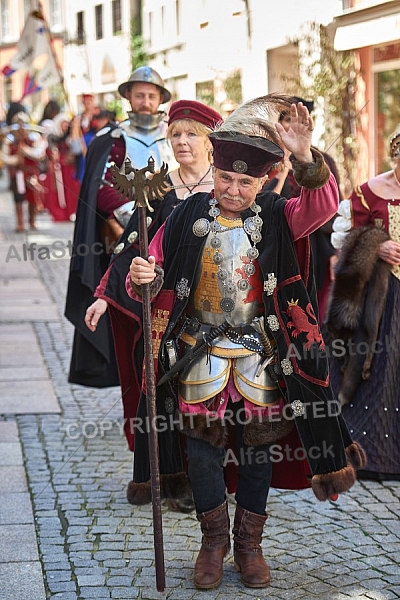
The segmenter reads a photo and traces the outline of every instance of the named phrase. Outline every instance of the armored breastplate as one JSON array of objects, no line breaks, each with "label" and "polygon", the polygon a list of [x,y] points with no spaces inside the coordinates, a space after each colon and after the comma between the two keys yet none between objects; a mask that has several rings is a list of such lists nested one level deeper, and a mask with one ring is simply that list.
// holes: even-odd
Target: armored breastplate
[{"label": "armored breastplate", "polygon": [[[256,261],[249,259],[249,250],[252,246],[243,228],[241,219],[231,220],[219,216],[218,242],[212,230],[207,235],[201,262],[195,277],[195,289],[189,300],[188,311],[192,318],[189,323],[198,321],[202,324],[197,331],[190,331],[190,323],[179,337],[187,346],[183,348],[183,353],[202,337],[208,326],[221,325],[227,318],[231,326],[226,332],[215,339],[204,353],[195,358],[179,379],[179,396],[182,401],[190,404],[207,401],[225,388],[232,370],[235,386],[242,396],[251,402],[263,406],[274,404],[279,399],[279,393],[267,369],[258,370],[265,357],[258,333],[251,325],[254,318],[260,316],[263,312],[262,298],[263,284],[260,270]],[[208,225],[200,220],[199,227]],[[233,309],[228,312],[221,307]]]},{"label": "armored breastplate", "polygon": [[[229,314],[229,321],[232,326],[252,323],[253,318],[262,314],[262,296],[263,284],[258,265],[254,261],[254,274],[248,275],[245,270],[249,262],[247,254],[251,245],[247,235],[240,224],[242,220],[231,221],[221,218],[222,228],[218,235],[221,244],[218,248],[218,253],[222,258],[220,265],[216,264],[214,258],[217,249],[212,244],[214,236],[212,232],[208,234],[202,257],[195,280],[197,284],[191,300],[190,313],[201,322],[219,326]],[[223,312],[220,302],[226,297],[234,303],[234,309],[230,313]],[[221,280],[220,275],[222,271],[226,274],[226,278]],[[247,281],[247,285],[242,284]]]},{"label": "armored breastplate", "polygon": [[147,162],[151,155],[155,162],[155,168],[158,170],[163,162],[167,163],[170,170],[176,163],[172,150],[169,145],[168,140],[164,137],[164,133],[159,128],[154,130],[147,131],[136,129],[128,126],[121,129],[125,144],[126,150],[125,159],[129,158],[134,168],[139,169],[147,165]]}]

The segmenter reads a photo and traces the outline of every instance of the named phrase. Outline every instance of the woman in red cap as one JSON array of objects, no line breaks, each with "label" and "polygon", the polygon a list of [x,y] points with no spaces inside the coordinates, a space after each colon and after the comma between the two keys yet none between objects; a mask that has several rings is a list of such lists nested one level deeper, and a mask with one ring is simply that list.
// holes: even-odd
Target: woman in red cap
[{"label": "woman in red cap", "polygon": [[[147,435],[134,437],[134,430],[137,426],[141,408],[138,404],[141,386],[143,358],[142,323],[142,304],[130,299],[125,290],[126,273],[133,258],[139,254],[139,241],[137,211],[134,211],[116,247],[110,265],[95,292],[96,301],[87,309],[85,322],[90,331],[95,331],[100,318],[108,308],[113,330],[114,344],[119,372],[124,412],[124,430],[130,450],[144,456],[148,453]],[[169,125],[167,135],[171,143],[179,168],[169,173],[168,180],[171,188],[162,201],[152,202],[153,212],[147,212],[149,242],[167,217],[178,204],[197,192],[210,192],[213,187],[211,174],[212,146],[208,136],[223,119],[217,111],[197,101],[180,100],[171,104],[169,115]],[[169,453],[160,450],[161,494],[168,499],[170,508],[188,513],[194,509],[186,472],[170,475],[169,466],[162,461],[168,460]],[[145,504],[151,502],[151,491],[149,477],[144,476],[143,469],[147,468],[145,460],[134,464],[133,480],[128,484],[127,497],[131,504]]]},{"label": "woman in red cap", "polygon": [[169,113],[169,126],[167,136],[171,143],[175,157],[180,166],[169,174],[170,179],[178,199],[182,200],[195,193],[201,191],[206,192],[211,190],[213,186],[211,172],[212,145],[208,137],[218,123],[222,121],[221,116],[213,109],[197,101],[180,100],[172,104]]}]

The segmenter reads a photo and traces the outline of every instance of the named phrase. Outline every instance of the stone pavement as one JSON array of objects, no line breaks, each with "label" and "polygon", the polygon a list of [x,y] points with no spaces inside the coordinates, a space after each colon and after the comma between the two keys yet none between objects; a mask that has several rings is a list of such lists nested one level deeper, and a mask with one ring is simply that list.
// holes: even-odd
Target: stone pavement
[{"label": "stone pavement", "polygon": [[[266,590],[249,590],[240,583],[230,555],[226,563],[223,582],[217,591],[195,590],[192,580],[192,567],[200,541],[200,531],[195,516],[171,512],[163,505],[163,520],[167,592],[158,594],[155,585],[151,506],[133,508],[125,500],[125,489],[131,475],[131,458],[122,433],[122,416],[120,396],[117,388],[99,390],[68,384],[67,380],[72,334],[72,329],[63,314],[69,259],[66,242],[72,239],[72,223],[52,223],[48,215],[39,215],[37,233],[14,235],[13,206],[3,180],[0,180],[0,470],[0,600],[85,600],[121,599],[221,600],[267,598],[271,600],[385,600],[400,598],[400,483],[359,482],[335,503],[319,503],[311,492],[271,491],[268,509],[269,515],[263,540],[263,549],[272,570],[272,585]],[[34,243],[42,250],[30,253],[24,245]],[[58,252],[50,245],[58,240]]]}]

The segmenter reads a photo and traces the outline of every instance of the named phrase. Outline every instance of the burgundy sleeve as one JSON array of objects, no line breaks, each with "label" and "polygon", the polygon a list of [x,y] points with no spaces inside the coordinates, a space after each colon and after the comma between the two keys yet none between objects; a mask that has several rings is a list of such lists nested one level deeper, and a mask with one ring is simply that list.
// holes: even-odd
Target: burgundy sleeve
[{"label": "burgundy sleeve", "polygon": [[[97,195],[97,209],[107,214],[107,217],[112,217],[114,210],[128,201],[127,198],[122,198],[119,192],[114,188],[104,183],[100,188]],[[125,143],[123,138],[116,138],[111,150],[109,158],[109,162],[114,162],[119,167],[121,166],[125,155]],[[108,168],[103,178],[110,183],[112,183],[112,174]]]},{"label": "burgundy sleeve", "polygon": [[316,190],[309,190],[302,187],[299,197],[290,199],[286,202],[285,209],[285,215],[292,233],[294,241],[310,234],[323,225],[332,217],[336,214],[339,202],[339,195],[336,180],[331,172],[330,178],[324,186]]},{"label": "burgundy sleeve", "polygon": [[[164,222],[153,238],[149,246],[149,256],[154,256],[156,264],[162,268],[164,259],[163,252],[163,241],[165,226]],[[137,296],[132,289],[130,281],[130,274],[128,273],[126,277],[125,287],[128,294],[131,298],[137,301],[142,301],[141,297]]]}]

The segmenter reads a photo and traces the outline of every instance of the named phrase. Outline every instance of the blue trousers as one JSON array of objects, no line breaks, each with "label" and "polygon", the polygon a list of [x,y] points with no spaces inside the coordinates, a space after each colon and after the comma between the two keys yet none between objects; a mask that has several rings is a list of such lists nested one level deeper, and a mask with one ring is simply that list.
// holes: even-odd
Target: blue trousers
[{"label": "blue trousers", "polygon": [[235,498],[238,504],[244,509],[257,514],[264,515],[269,491],[272,473],[272,465],[269,459],[269,445],[247,446],[243,443],[243,430],[244,424],[237,419],[237,410],[244,407],[242,402],[233,404],[229,402],[227,407],[233,411],[236,447],[234,452],[228,451],[223,447],[216,447],[203,440],[190,437],[186,437],[186,447],[188,466],[188,473],[193,493],[194,502],[198,513],[206,512],[212,510],[223,503],[226,497],[226,491],[224,475],[224,467],[228,461],[232,461],[237,465],[238,475],[238,480]]}]

